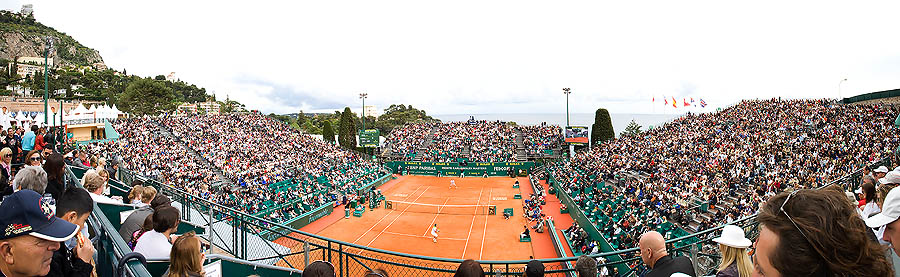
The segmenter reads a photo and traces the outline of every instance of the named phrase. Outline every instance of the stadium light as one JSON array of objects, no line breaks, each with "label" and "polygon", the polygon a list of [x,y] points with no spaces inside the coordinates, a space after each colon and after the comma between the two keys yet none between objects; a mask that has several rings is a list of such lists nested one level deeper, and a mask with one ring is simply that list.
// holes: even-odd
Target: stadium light
[{"label": "stadium light", "polygon": [[49,95],[48,91],[49,87],[48,70],[48,59],[49,55],[53,48],[53,38],[47,35],[46,39],[47,43],[45,47],[45,66],[44,77],[45,81],[44,108],[44,119],[45,127],[48,123],[48,101]]},{"label": "stadium light", "polygon": [[362,130],[365,130],[365,99],[366,99],[368,94],[364,92],[362,93],[359,94],[359,95],[362,100]]},{"label": "stadium light", "polygon": [[843,78],[839,83],[838,88],[839,91],[839,95],[838,100],[840,101],[842,97],[841,88],[842,83],[848,80],[847,78]]},{"label": "stadium light", "polygon": [[569,119],[569,94],[571,94],[571,88],[563,88],[563,92],[566,96],[566,110],[567,126],[570,126]]}]

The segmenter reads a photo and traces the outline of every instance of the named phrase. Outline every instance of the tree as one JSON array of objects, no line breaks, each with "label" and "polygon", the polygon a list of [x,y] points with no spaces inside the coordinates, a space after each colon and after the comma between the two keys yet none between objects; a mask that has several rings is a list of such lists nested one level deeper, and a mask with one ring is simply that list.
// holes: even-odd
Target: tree
[{"label": "tree", "polygon": [[326,121],[323,124],[323,132],[322,130],[323,136],[323,140],[327,142],[334,143],[335,141],[335,136],[334,131],[330,122]]},{"label": "tree", "polygon": [[138,116],[147,115],[159,115],[161,112],[174,110],[176,97],[172,91],[160,82],[149,79],[141,79],[132,82],[126,87],[125,91],[121,96],[119,100],[119,104],[125,111]]},{"label": "tree", "polygon": [[166,79],[167,78],[163,75],[158,75],[153,79],[160,81],[165,81]]},{"label": "tree", "polygon": [[349,107],[345,107],[344,111],[345,112],[341,113],[339,124],[338,137],[339,144],[344,147],[350,149],[356,148],[356,128],[355,123],[356,119]]},{"label": "tree", "polygon": [[632,119],[628,126],[626,128],[620,135],[622,137],[630,137],[638,135],[642,132],[641,127],[642,129],[642,126],[638,124]]},{"label": "tree", "polygon": [[615,138],[615,135],[611,121],[611,118],[608,111],[603,108],[598,108],[595,113],[595,121],[592,127],[591,136],[591,140],[592,146]]},{"label": "tree", "polygon": [[308,120],[306,116],[302,110],[301,109],[297,116],[297,125],[300,126],[304,126],[305,124]]}]

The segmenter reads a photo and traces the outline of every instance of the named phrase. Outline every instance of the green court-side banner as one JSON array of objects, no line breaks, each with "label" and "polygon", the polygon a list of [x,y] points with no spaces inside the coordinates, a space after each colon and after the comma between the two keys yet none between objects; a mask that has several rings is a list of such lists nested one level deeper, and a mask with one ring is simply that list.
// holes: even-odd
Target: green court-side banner
[{"label": "green court-side banner", "polygon": [[517,175],[525,174],[527,175],[535,164],[534,162],[503,162],[493,163],[471,162],[465,165],[460,165],[460,163],[424,162],[393,161],[385,164],[392,172],[397,173],[416,175],[436,175],[439,173],[443,176],[460,176],[461,174],[465,176],[484,176],[485,172],[489,176],[509,176],[511,172]]}]

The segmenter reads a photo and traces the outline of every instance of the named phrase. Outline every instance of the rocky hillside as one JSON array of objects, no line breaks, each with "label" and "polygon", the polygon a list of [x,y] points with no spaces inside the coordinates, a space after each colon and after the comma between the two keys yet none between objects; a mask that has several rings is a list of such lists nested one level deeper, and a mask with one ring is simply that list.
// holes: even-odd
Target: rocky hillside
[{"label": "rocky hillside", "polygon": [[54,49],[50,57],[54,58],[57,65],[88,66],[105,70],[105,65],[98,51],[85,46],[66,34],[35,21],[33,16],[22,16],[21,14],[8,11],[0,11],[0,59],[14,60],[18,57],[38,57],[43,56],[43,50],[46,42],[44,38],[49,36],[54,38]]}]

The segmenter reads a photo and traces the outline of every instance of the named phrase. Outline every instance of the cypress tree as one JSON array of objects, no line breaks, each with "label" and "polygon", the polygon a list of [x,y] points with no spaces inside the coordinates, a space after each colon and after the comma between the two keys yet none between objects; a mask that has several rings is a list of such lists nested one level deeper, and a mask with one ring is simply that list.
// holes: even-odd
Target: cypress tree
[{"label": "cypress tree", "polygon": [[327,142],[334,143],[335,141],[335,137],[334,130],[330,122],[329,121],[325,121],[323,125],[323,140]]},{"label": "cypress tree", "polygon": [[351,149],[356,148],[356,140],[355,133],[356,127],[353,119],[353,115],[349,107],[345,107],[344,111],[340,117],[338,135],[338,141],[340,145],[346,148]]},{"label": "cypress tree", "polygon": [[591,139],[591,143],[595,145],[601,142],[611,140],[615,138],[615,135],[608,110],[602,108],[598,108],[595,113],[595,121],[592,126]]}]

